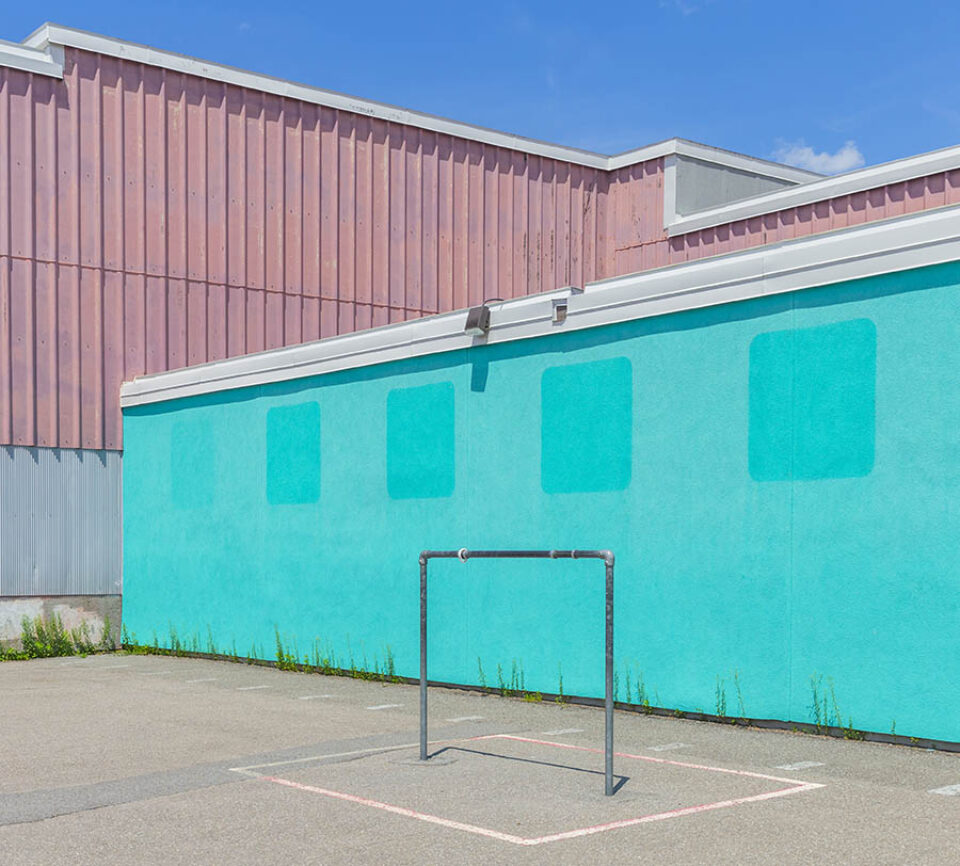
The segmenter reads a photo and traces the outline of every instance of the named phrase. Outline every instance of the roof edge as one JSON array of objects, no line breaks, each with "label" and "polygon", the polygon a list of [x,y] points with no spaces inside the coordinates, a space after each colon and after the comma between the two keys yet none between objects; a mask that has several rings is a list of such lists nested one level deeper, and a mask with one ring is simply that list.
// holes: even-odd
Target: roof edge
[{"label": "roof edge", "polygon": [[76,48],[304,101],[542,157],[608,171],[679,153],[755,174],[804,183],[821,176],[800,169],[678,138],[672,138],[614,155],[609,155],[543,141],[362,98],[278,78],[53,23],[46,22],[24,39],[21,46],[41,50],[51,46]]},{"label": "roof edge", "polygon": [[[667,155],[676,155],[714,164],[733,169],[792,182],[798,184],[804,184],[823,179],[821,174],[760,158],[741,154],[721,148],[681,138],[670,139],[672,150]],[[634,164],[633,155],[647,148],[641,148],[606,157],[608,161],[608,168],[612,170]]]},{"label": "roof edge", "polygon": [[[335,337],[138,378],[121,386],[120,401],[123,408],[297,379],[490,344],[509,342],[726,304],[948,262],[960,261],[960,205],[860,225],[827,233],[589,284],[582,293],[569,289],[520,298],[491,307],[491,328],[486,339],[464,334],[466,314],[463,310]],[[554,323],[553,307],[558,295],[567,297],[567,316],[562,323]]]},{"label": "roof edge", "polygon": [[775,213],[790,208],[826,201],[830,199],[960,168],[960,145],[958,145],[867,167],[835,176],[817,179],[798,186],[769,192],[684,216],[675,217],[666,227],[669,237],[681,235],[754,217]]},{"label": "roof edge", "polygon": [[53,51],[49,51],[44,48],[34,48],[23,44],[0,40],[0,66],[62,79],[63,71],[62,63]]}]

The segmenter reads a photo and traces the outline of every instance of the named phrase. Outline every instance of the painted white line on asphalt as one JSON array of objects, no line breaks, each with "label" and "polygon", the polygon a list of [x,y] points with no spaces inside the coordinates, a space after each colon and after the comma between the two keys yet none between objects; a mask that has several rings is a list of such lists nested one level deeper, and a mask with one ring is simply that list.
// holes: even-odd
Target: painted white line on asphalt
[{"label": "painted white line on asphalt", "polygon": [[931,789],[928,793],[950,796],[960,796],[960,784],[955,784],[935,789]]},{"label": "painted white line on asphalt", "polygon": [[194,679],[184,681],[189,684],[198,683],[217,681],[218,678],[198,678]]},{"label": "painted white line on asphalt", "polygon": [[659,752],[670,751],[688,747],[690,745],[680,742],[675,742],[662,745],[646,747],[648,751]]},{"label": "painted white line on asphalt", "polygon": [[159,676],[164,675],[169,675],[172,671],[152,671],[143,673],[144,676],[151,676],[155,675]]},{"label": "painted white line on asphalt", "polygon": [[384,705],[379,705],[369,706],[365,708],[368,710],[374,710],[372,711],[394,708],[399,708],[403,705],[399,704],[382,704]]},{"label": "painted white line on asphalt", "polygon": [[451,723],[456,723],[472,721],[477,721],[482,720],[486,717],[480,716],[464,716],[460,717],[455,717],[444,720]]},{"label": "painted white line on asphalt", "polygon": [[321,699],[332,698],[335,696],[331,694],[322,694],[320,695],[306,695],[297,697],[300,700],[308,700]]},{"label": "painted white line on asphalt", "polygon": [[561,729],[551,730],[542,732],[543,735],[555,735],[553,736],[568,734],[582,733],[584,731],[582,729],[574,728],[563,728]]},{"label": "painted white line on asphalt", "polygon": [[253,690],[266,689],[271,687],[268,685],[256,685],[252,686],[239,687],[235,690],[240,690],[242,691],[249,690]]},{"label": "painted white line on asphalt", "polygon": [[822,762],[810,761],[803,761],[795,763],[776,766],[776,769],[786,770],[790,771],[807,769],[824,766],[826,765]]}]

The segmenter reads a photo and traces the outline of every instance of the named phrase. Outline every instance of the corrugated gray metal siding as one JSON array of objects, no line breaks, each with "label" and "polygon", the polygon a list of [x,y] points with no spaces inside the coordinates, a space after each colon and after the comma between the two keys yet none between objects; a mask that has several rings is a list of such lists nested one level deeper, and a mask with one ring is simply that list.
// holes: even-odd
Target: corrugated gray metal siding
[{"label": "corrugated gray metal siding", "polygon": [[0,450],[0,596],[118,594],[121,590],[121,453],[114,451],[3,446]]}]

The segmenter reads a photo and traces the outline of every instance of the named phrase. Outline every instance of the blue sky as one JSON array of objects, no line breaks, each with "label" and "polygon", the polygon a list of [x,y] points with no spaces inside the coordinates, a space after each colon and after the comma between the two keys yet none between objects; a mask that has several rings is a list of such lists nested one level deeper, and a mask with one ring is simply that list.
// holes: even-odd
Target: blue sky
[{"label": "blue sky", "polygon": [[847,170],[960,143],[960,58],[951,35],[960,31],[960,3],[814,2],[782,4],[744,0],[639,0],[633,3],[412,2],[392,3],[209,2],[54,2],[7,5],[0,17],[0,37],[17,42],[46,20],[528,136],[609,153],[625,150],[676,135],[758,156],[781,159],[825,171]]}]

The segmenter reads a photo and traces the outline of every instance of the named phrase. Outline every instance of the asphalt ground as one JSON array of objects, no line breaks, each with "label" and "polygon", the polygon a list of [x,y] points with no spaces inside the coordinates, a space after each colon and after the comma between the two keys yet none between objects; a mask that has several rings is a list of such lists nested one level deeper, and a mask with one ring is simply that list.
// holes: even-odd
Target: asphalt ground
[{"label": "asphalt ground", "polygon": [[599,708],[531,702],[448,689],[430,690],[430,761],[418,761],[418,695],[416,686],[368,682],[205,660],[117,655],[0,663],[0,863],[153,864],[561,863],[648,862],[660,864],[960,864],[960,754],[616,712],[616,795],[603,795],[603,713]]}]

